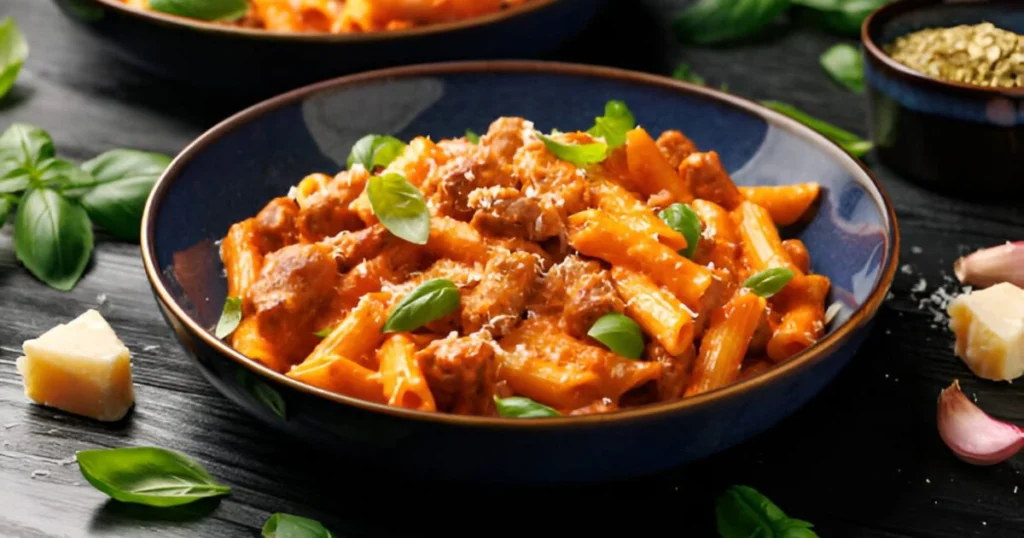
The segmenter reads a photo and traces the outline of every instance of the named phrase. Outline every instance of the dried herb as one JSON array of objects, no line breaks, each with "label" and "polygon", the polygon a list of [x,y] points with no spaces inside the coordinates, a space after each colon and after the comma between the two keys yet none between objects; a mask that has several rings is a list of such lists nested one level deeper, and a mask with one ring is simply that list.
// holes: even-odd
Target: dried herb
[{"label": "dried herb", "polygon": [[989,23],[941,28],[927,28],[898,38],[892,43],[885,47],[887,53],[898,62],[927,75],[946,80],[982,86],[1009,88],[1024,87],[1024,35],[1000,29]]}]

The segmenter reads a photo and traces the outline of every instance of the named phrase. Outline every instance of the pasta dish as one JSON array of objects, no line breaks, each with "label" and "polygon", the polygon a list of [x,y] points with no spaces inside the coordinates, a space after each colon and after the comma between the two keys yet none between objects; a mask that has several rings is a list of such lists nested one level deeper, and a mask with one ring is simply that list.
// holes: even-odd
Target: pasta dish
[{"label": "pasta dish", "polygon": [[812,273],[809,253],[800,239],[781,239],[779,229],[807,218],[819,194],[819,184],[736,187],[713,150],[702,151],[680,131],[668,130],[653,138],[635,119],[625,103],[612,101],[588,131],[541,133],[524,117],[499,117],[484,134],[436,140],[420,136],[406,143],[389,136],[368,135],[354,145],[347,169],[335,175],[312,173],[249,219],[233,224],[221,244],[230,300],[242,316],[227,339],[238,352],[300,382],[363,400],[418,410],[484,416],[535,417],[597,413],[689,397],[711,391],[767,369],[812,345],[824,332],[829,279]]},{"label": "pasta dish", "polygon": [[[234,11],[230,17],[207,18],[208,8],[181,11],[183,5],[188,6],[188,1],[171,3],[169,13],[241,26],[283,32],[355,33],[400,30],[421,26],[451,22],[479,17],[521,5],[532,0],[232,0],[242,5],[242,9]],[[123,0],[128,6],[159,11],[168,0]],[[203,2],[208,0],[190,0],[194,2]],[[248,10],[243,4],[248,1]]]}]

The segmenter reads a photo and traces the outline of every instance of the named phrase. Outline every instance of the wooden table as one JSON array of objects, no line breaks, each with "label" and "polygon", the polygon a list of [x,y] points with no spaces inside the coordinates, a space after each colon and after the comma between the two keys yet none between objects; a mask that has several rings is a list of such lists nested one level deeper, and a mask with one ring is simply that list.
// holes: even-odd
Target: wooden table
[{"label": "wooden table", "polygon": [[[1024,532],[1023,458],[989,468],[972,467],[954,458],[936,434],[936,395],[955,378],[992,414],[1024,422],[1021,386],[978,381],[952,353],[952,336],[931,297],[938,287],[956,293],[950,266],[956,257],[975,248],[1024,237],[1024,218],[1019,203],[1005,207],[973,204],[927,192],[867,159],[895,201],[903,234],[902,269],[863,349],[840,378],[801,411],[762,436],[701,463],[653,477],[595,487],[531,489],[381,482],[359,471],[359,462],[340,460],[280,438],[228,402],[200,377],[161,319],[144,275],[137,245],[117,242],[100,234],[92,267],[72,293],[55,292],[33,279],[14,259],[9,225],[0,234],[0,537],[158,536],[205,537],[254,536],[270,513],[284,511],[318,518],[341,536],[418,536],[442,532],[447,536],[546,536],[569,531],[571,536],[640,535],[668,526],[667,536],[713,536],[714,497],[729,484],[742,483],[759,488],[791,515],[814,522],[822,537],[1017,537]],[[160,80],[117,62],[45,0],[3,0],[0,16],[13,15],[32,45],[31,56],[12,95],[0,102],[0,128],[16,120],[40,125],[51,132],[62,155],[79,161],[116,146],[175,153],[206,128],[247,103],[203,95],[179,83]],[[645,2],[642,10],[629,7],[635,0],[620,0],[583,36],[556,57],[664,73],[684,59],[715,85],[726,81],[736,95],[784,100],[848,129],[864,133],[864,100],[835,86],[821,70],[816,57],[838,39],[805,27],[774,32],[754,43],[717,49],[679,46],[667,31],[672,1]],[[126,425],[106,426],[26,403],[14,364],[22,342],[90,308],[100,309],[134,353],[138,407]],[[178,449],[195,457],[234,492],[220,503],[176,511],[143,510],[113,502],[84,482],[72,458],[75,450],[145,444]],[[487,524],[469,523],[468,514],[480,514]],[[538,524],[538,517],[553,517],[554,523]]]}]

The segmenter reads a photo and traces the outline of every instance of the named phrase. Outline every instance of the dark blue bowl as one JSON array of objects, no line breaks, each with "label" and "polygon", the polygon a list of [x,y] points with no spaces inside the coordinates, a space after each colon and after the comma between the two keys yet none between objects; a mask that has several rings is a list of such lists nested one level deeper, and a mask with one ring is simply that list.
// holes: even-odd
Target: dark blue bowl
[{"label": "dark blue bowl", "polygon": [[[649,473],[708,456],[762,432],[807,402],[829,382],[856,352],[892,281],[897,264],[898,230],[892,206],[876,180],[859,162],[813,131],[783,116],[733,96],[655,76],[604,68],[534,62],[470,62],[399,68],[338,79],[295,91],[245,110],[208,131],[179,155],[157,184],[147,204],[142,233],[142,251],[147,274],[165,316],[208,380],[237,404],[275,428],[365,464],[428,477],[496,482],[597,481]],[[624,99],[649,131],[681,127],[701,148],[716,149],[739,184],[779,184],[816,181],[824,185],[822,200],[813,219],[798,232],[813,256],[814,270],[833,279],[833,298],[844,307],[821,342],[770,371],[696,398],[599,415],[522,420],[424,413],[365,402],[304,385],[244,357],[212,335],[227,292],[216,244],[231,224],[253,214],[309,172],[343,169],[350,146],[366,132],[389,133],[406,139],[425,134],[435,138],[461,136],[467,127],[482,133],[498,115],[520,115],[536,121],[539,129],[587,127],[609,99]]]},{"label": "dark blue bowl", "polygon": [[549,53],[583,29],[607,0],[537,0],[497,14],[459,22],[422,27],[409,30],[358,34],[285,33],[220,25],[127,7],[121,0],[54,0],[65,14],[97,35],[113,52],[129,62],[166,77],[183,80],[191,85],[262,98],[325,79],[372,69],[425,62],[511,58],[537,58]]}]

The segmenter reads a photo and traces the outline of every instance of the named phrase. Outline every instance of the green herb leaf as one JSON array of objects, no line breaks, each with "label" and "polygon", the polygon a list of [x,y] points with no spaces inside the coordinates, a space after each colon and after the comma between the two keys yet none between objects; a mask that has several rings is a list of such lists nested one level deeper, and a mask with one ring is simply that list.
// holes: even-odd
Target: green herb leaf
[{"label": "green herb leaf", "polygon": [[672,77],[681,81],[699,85],[706,85],[705,79],[700,75],[692,71],[687,63],[684,62],[679,64],[673,72]]},{"label": "green herb leaf", "polygon": [[830,139],[854,156],[861,157],[870,151],[873,147],[873,143],[862,139],[856,135],[827,123],[811,116],[790,105],[777,101],[762,101],[763,105],[792,118],[804,124]]},{"label": "green herb leaf", "polygon": [[406,332],[414,330],[430,322],[440,318],[456,310],[460,303],[460,294],[458,289],[452,281],[447,279],[432,279],[421,284],[402,299],[391,313],[382,329],[383,332]]},{"label": "green herb leaf", "polygon": [[767,298],[772,296],[779,292],[793,279],[794,275],[793,271],[787,268],[771,268],[759,272],[751,276],[743,282],[743,287],[751,289],[756,295]]},{"label": "green herb leaf", "polygon": [[765,27],[790,7],[790,0],[699,0],[680,14],[673,24],[674,31],[680,40],[701,44],[710,44],[737,40],[751,35]]},{"label": "green herb leaf", "polygon": [[716,507],[717,530],[721,538],[747,538],[758,537],[773,538],[817,538],[817,534],[810,530],[813,526],[805,521],[790,518],[777,506],[759,492],[747,486],[736,485],[727,489],[717,500]]},{"label": "green herb leaf", "polygon": [[821,55],[820,60],[821,65],[833,79],[855,93],[862,93],[865,85],[863,59],[858,49],[848,44],[837,44],[830,48]]},{"label": "green herb leaf", "polygon": [[607,155],[609,147],[606,143],[601,142],[597,142],[586,144],[566,144],[556,141],[548,136],[538,133],[536,134],[542,141],[550,152],[560,159],[564,160],[579,166],[583,166],[604,161]]},{"label": "green herb leaf", "polygon": [[495,394],[494,400],[498,414],[503,417],[518,418],[540,418],[557,416],[561,416],[556,410],[552,408],[539,403],[529,398],[516,396],[505,398],[500,398]]},{"label": "green herb leaf", "polygon": [[625,315],[617,313],[608,313],[597,320],[590,329],[587,334],[603,344],[612,351],[626,358],[637,359],[642,355],[644,346],[642,331],[635,321]]},{"label": "green herb leaf", "polygon": [[311,519],[284,513],[274,513],[267,521],[262,530],[262,538],[332,538],[335,536],[319,522]]},{"label": "green herb leaf", "polygon": [[7,218],[14,206],[15,201],[5,196],[0,195],[0,229],[2,229],[6,223]]},{"label": "green herb leaf", "polygon": [[327,337],[334,329],[335,327],[331,326],[327,326],[314,333],[314,335],[323,338]]},{"label": "green herb leaf", "polygon": [[24,62],[27,58],[29,53],[29,46],[17,27],[13,18],[6,17],[0,21],[0,98],[7,94],[14,83]]},{"label": "green herb leaf", "polygon": [[396,236],[412,243],[422,245],[429,239],[430,217],[428,209],[420,191],[403,176],[396,173],[390,173],[383,176],[371,177],[367,187],[367,195],[374,213],[384,227]]},{"label": "green herb leaf", "polygon": [[352,148],[347,164],[350,169],[356,163],[362,164],[365,169],[372,172],[378,167],[386,167],[400,155],[406,146],[404,142],[396,138],[389,136],[371,134],[363,137]]},{"label": "green herb leaf", "polygon": [[29,171],[36,171],[39,163],[55,156],[55,148],[52,139],[48,133],[41,128],[25,124],[14,123],[0,136],[0,160],[14,159]]},{"label": "green herb leaf", "polygon": [[248,11],[248,0],[150,0],[149,6],[152,10],[194,19],[209,21],[234,21],[245,15]]},{"label": "green herb leaf", "polygon": [[16,256],[35,277],[55,289],[66,291],[74,287],[88,264],[93,248],[93,233],[88,217],[83,208],[51,189],[36,188],[28,191],[20,201],[15,219],[14,242]]},{"label": "green herb leaf", "polygon": [[236,330],[242,319],[242,303],[240,298],[236,297],[227,297],[223,309],[221,317],[219,319],[215,329],[215,336],[219,339],[224,339]]},{"label": "green herb leaf", "polygon": [[[636,127],[635,117],[624,101],[613,100],[607,102],[605,106],[605,115],[595,118],[595,125],[587,131],[592,136],[603,139],[607,145],[606,154],[608,149],[612,149],[624,145],[626,141],[626,133]],[[549,144],[548,149],[554,153]],[[565,160],[572,160],[560,156]],[[603,156],[598,160],[604,160]],[[544,144],[548,145],[546,139]]]},{"label": "green herb leaf", "polygon": [[85,479],[97,489],[119,501],[159,507],[177,506],[193,502],[200,499],[225,495],[231,491],[229,487],[216,483],[206,470],[188,456],[169,450],[153,447],[132,447],[126,448],[78,451],[76,455],[80,470]]},{"label": "green herb leaf", "polygon": [[286,418],[286,404],[284,399],[278,391],[260,379],[253,373],[245,369],[237,369],[236,378],[238,385],[248,392],[256,402],[264,406],[272,413],[282,419]]},{"label": "green herb leaf", "polygon": [[792,0],[794,4],[808,9],[811,20],[828,29],[850,37],[855,37],[859,36],[862,25],[869,14],[890,1],[888,0]]},{"label": "green herb leaf", "polygon": [[665,222],[674,230],[683,235],[687,242],[687,247],[679,252],[688,259],[692,259],[700,239],[703,228],[702,222],[697,214],[689,205],[678,203],[674,203],[658,213],[659,218]]},{"label": "green herb leaf", "polygon": [[124,149],[117,149],[102,154],[82,164],[82,169],[91,174],[94,186],[82,196],[80,200],[93,222],[101,226],[119,239],[133,241],[139,239],[143,209],[152,187],[171,161],[170,157],[156,153]]},{"label": "green herb leaf", "polygon": [[470,129],[466,129],[465,136],[471,143],[475,144],[479,144],[480,140],[479,135]]}]

